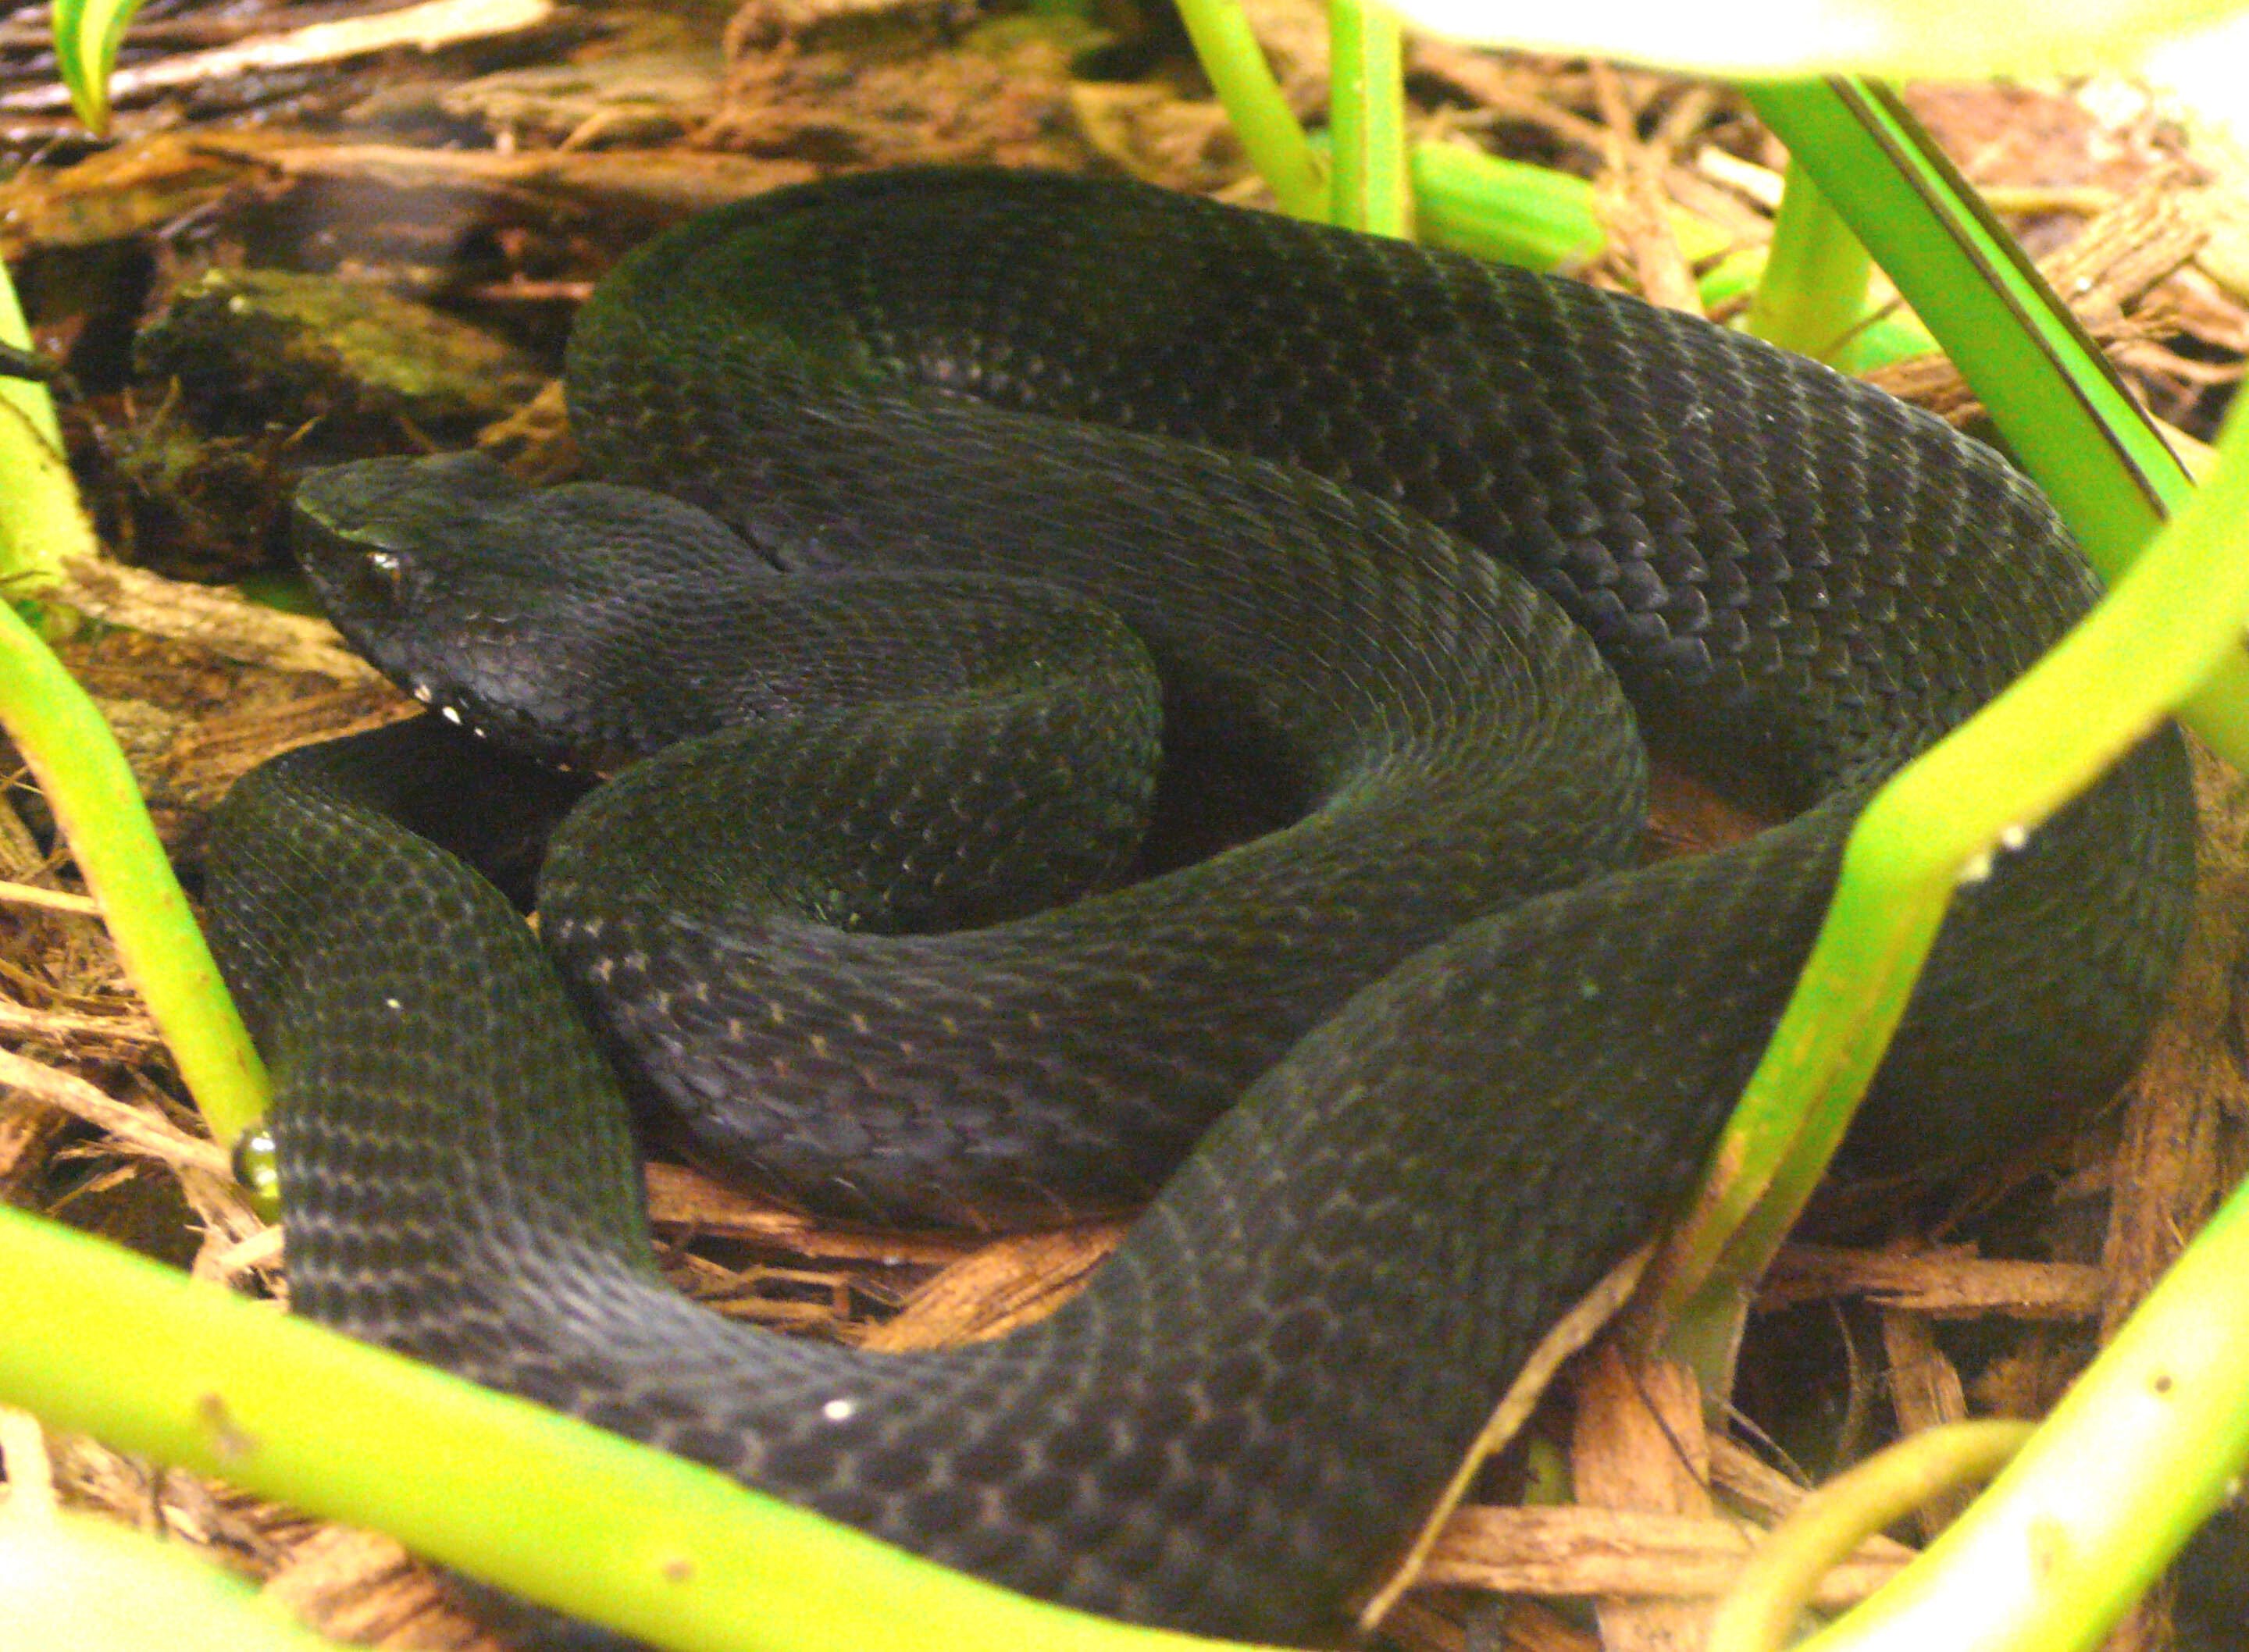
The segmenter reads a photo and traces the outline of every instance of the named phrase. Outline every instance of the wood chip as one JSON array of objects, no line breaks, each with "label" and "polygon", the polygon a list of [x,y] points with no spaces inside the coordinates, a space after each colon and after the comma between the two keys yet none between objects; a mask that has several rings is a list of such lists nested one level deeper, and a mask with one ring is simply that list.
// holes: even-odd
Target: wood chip
[{"label": "wood chip", "polygon": [[186,1134],[155,1111],[118,1101],[80,1078],[0,1050],[0,1086],[100,1127],[120,1145],[177,1169],[189,1168],[229,1179],[231,1174],[227,1152],[212,1141]]},{"label": "wood chip", "polygon": [[636,210],[651,223],[726,204],[739,198],[815,178],[819,169],[804,161],[686,151],[651,154],[590,150],[499,151],[439,151],[384,144],[336,144],[300,133],[238,131],[200,134],[196,148],[205,156],[223,156],[285,178],[354,181],[411,192],[443,189],[467,191],[499,203],[516,202],[533,209],[558,195],[614,213]]},{"label": "wood chip", "polygon": [[1712,1486],[1724,1494],[1732,1505],[1761,1518],[1765,1524],[1776,1523],[1794,1509],[1808,1493],[1806,1487],[1770,1466],[1739,1443],[1723,1435],[1714,1435],[1709,1439]]},{"label": "wood chip", "polygon": [[1702,312],[1699,290],[1674,231],[1670,204],[1662,187],[1668,158],[1636,137],[1636,111],[1629,102],[1620,74],[1605,64],[1593,65],[1593,79],[1603,111],[1607,187],[1596,195],[1613,245],[1634,275],[1641,297],[1661,306],[1698,315]]},{"label": "wood chip", "polygon": [[690,1169],[655,1161],[645,1167],[650,1222],[676,1238],[693,1237],[767,1241],[803,1256],[867,1260],[889,1265],[953,1263],[990,1242],[973,1235],[933,1234],[908,1235],[826,1227],[814,1218],[771,1201],[726,1188]]},{"label": "wood chip", "polygon": [[2099,1311],[2106,1286],[2102,1270],[2089,1265],[1984,1259],[1961,1250],[1938,1250],[1907,1254],[1854,1251],[1793,1244],[1781,1250],[1761,1287],[1758,1306],[1762,1313],[1837,1297],[1864,1296],[1888,1306],[1945,1317],[1968,1318],[1996,1313],[2027,1321],[2092,1319]]},{"label": "wood chip", "polygon": [[1048,1315],[1076,1292],[1124,1235],[1120,1224],[1097,1224],[995,1242],[950,1265],[915,1291],[895,1318],[870,1331],[862,1340],[864,1347],[889,1351],[945,1346],[993,1337]]},{"label": "wood chip", "polygon": [[86,614],[134,630],[196,644],[224,658],[285,670],[313,673],[346,684],[369,684],[382,680],[373,668],[344,648],[328,622],[264,607],[227,592],[180,581],[108,562],[77,558],[65,563],[58,596]]},{"label": "wood chip", "polygon": [[100,904],[90,896],[10,882],[0,881],[0,903],[99,918],[100,915]]},{"label": "wood chip", "polygon": [[[1969,1409],[1958,1371],[1936,1345],[1929,1316],[1891,1309],[1881,1313],[1884,1348],[1889,1371],[1889,1392],[1901,1439],[1927,1429],[1967,1420]],[[1931,1539],[1958,1517],[1976,1494],[1976,1487],[1959,1487],[1930,1494],[1914,1515],[1924,1541]]]},{"label": "wood chip", "polygon": [[[387,1537],[338,1527],[323,1527],[296,1543],[265,1587],[268,1597],[327,1635],[356,1643],[379,1644],[395,1652],[502,1652],[507,1642],[479,1627],[444,1590],[436,1574]],[[397,1471],[410,1475],[413,1467],[402,1463]]]},{"label": "wood chip", "polygon": [[34,1008],[0,998],[0,1034],[25,1038],[62,1048],[85,1044],[120,1045],[145,1049],[162,1041],[153,1020],[134,1007],[117,1015],[92,1015]]},{"label": "wood chip", "polygon": [[[1580,1504],[1592,1510],[1711,1518],[1716,1511],[1708,1491],[1709,1452],[1698,1384],[1685,1366],[1658,1359],[1632,1364],[1612,1341],[1599,1347],[1577,1368],[1578,1411],[1572,1447],[1572,1471]],[[1606,1652],[1699,1652],[1706,1630],[1706,1609],[1670,1601],[1602,1594],[1594,1605]]]},{"label": "wood chip", "polygon": [[[1606,1597],[1640,1601],[1709,1601],[1727,1591],[1758,1537],[1757,1528],[1723,1518],[1583,1506],[1511,1508],[1473,1505],[1457,1511],[1427,1560],[1422,1583],[1468,1585],[1504,1593],[1561,1597]],[[1866,1597],[1912,1559],[1912,1551],[1888,1538],[1869,1539],[1821,1583],[1814,1603],[1832,1609]]]},{"label": "wood chip", "polygon": [[2170,1011],[2156,1028],[2142,1067],[2128,1086],[2122,1141],[2113,1174],[2110,1219],[2101,1262],[2105,1289],[2097,1308],[2104,1337],[2113,1333],[2202,1224],[2240,1170],[2227,1151],[2228,1139],[2249,1116],[2249,1080],[2238,1053],[2239,972],[2245,914],[2249,914],[2249,858],[2232,847],[2243,843],[2245,806],[2234,781],[2197,746],[2197,787],[2206,827],[2202,841],[2201,895],[2172,994]]}]

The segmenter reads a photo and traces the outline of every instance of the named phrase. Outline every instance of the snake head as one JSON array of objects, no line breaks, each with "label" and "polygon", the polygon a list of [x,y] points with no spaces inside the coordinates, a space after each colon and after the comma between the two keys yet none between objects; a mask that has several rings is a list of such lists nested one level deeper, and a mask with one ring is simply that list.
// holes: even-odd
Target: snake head
[{"label": "snake head", "polygon": [[513,753],[560,767],[602,771],[616,766],[678,736],[650,716],[653,696],[621,700],[588,692],[588,684],[623,657],[647,656],[646,646],[620,633],[626,620],[616,593],[657,542],[693,566],[725,566],[738,574],[758,559],[736,537],[703,512],[649,493],[598,485],[532,490],[478,454],[375,459],[312,471],[301,479],[292,505],[292,543],[319,602],[353,647],[397,684],[450,722]]}]

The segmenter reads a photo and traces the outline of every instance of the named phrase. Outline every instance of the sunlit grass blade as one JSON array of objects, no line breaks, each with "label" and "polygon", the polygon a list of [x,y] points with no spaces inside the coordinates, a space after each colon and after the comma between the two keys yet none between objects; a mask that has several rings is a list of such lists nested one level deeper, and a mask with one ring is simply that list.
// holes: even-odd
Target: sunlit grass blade
[{"label": "sunlit grass blade", "polygon": [[80,120],[96,134],[107,131],[110,116],[109,84],[122,37],[141,0],[54,0],[52,23],[58,72]]},{"label": "sunlit grass blade", "polygon": [[1775,1652],[1785,1646],[1819,1582],[1867,1539],[1961,1486],[1985,1482],[2019,1450],[2034,1430],[2031,1423],[2008,1419],[1955,1422],[1914,1433],[1817,1487],[1753,1547],[1732,1587],[1714,1614],[1704,1652]]},{"label": "sunlit grass blade", "polygon": [[[1416,142],[1408,152],[1416,236],[1427,243],[1544,271],[1575,271],[1600,256],[1606,245],[1606,230],[1595,206],[1593,185],[1573,175],[1491,155],[1459,142]],[[1740,243],[1696,215],[1680,208],[1672,214],[1673,229],[1688,261],[1698,270],[1697,289],[1705,311],[1716,312],[1753,293],[1765,266],[1766,248]],[[1867,315],[1861,303],[1833,359],[1837,366],[1856,372],[1932,353],[1936,342],[1909,310]]]},{"label": "sunlit grass blade", "polygon": [[1606,232],[1594,208],[1591,184],[1572,175],[1490,155],[1457,141],[1412,145],[1408,154],[1417,234],[1423,240],[1492,260],[1547,271],[1577,270],[1599,256],[1606,244]]},{"label": "sunlit grass blade", "polygon": [[1403,237],[1413,231],[1406,148],[1400,31],[1396,15],[1380,0],[1329,0],[1331,57],[1330,120],[1331,222],[1371,233]]},{"label": "sunlit grass blade", "polygon": [[[2249,601],[2249,417],[2237,402],[2211,477],[2197,495],[2081,332],[1895,101],[1870,87],[1764,88],[1757,102],[1941,337],[2113,579],[2110,598],[2013,689],[1884,788],[1859,825],[1819,945],[1722,1145],[1705,1203],[1675,1243],[1665,1301],[1678,1307],[1689,1282],[1705,1282],[1680,1317],[1691,1337],[1723,1326],[1823,1168],[1895,1021],[1957,875],[2013,833],[2031,829],[2168,711],[2185,708],[2221,739],[2244,728],[2240,639]],[[2005,1474],[1924,1561],[1818,1642],[1825,1649],[2050,1652],[2093,1645],[2216,1502],[2249,1451],[2249,1322],[2237,1299],[2246,1213],[2232,1207],[2191,1252],[2230,1260],[2183,1271],[2164,1285]],[[2135,538],[2175,508],[2180,514],[2142,552]]]},{"label": "sunlit grass blade", "polygon": [[1329,206],[1326,161],[1317,154],[1286,100],[1237,0],[1180,0],[1179,9],[1199,60],[1253,165],[1285,211],[1300,217],[1324,218]]},{"label": "sunlit grass blade", "polygon": [[[45,384],[36,378],[10,374],[0,376],[0,401],[14,408],[38,436],[58,454],[63,448],[63,435],[55,405]],[[13,284],[3,268],[0,268],[0,342],[29,354],[32,344],[27,321]]]},{"label": "sunlit grass blade", "polygon": [[70,470],[60,449],[38,428],[36,416],[14,398],[0,394],[0,475],[7,478],[8,500],[0,511],[0,597],[17,600],[34,599],[54,585],[64,561],[95,554],[99,545],[85,514]]},{"label": "sunlit grass blade", "polygon": [[2209,677],[2249,623],[2249,548],[2238,524],[2249,519],[2249,421],[2235,418],[2213,479],[2087,620],[1995,702],[1891,781],[1872,801],[1852,834],[1835,898],[1802,979],[1722,1141],[1703,1202],[1675,1238],[1665,1268],[1662,1305],[1695,1336],[1726,1320],[1815,1184],[1882,1054],[1958,880],[2006,838],[2028,832],[2087,785]]},{"label": "sunlit grass blade", "polygon": [[[0,595],[18,600],[33,597],[53,584],[63,559],[93,553],[96,545],[64,456],[62,429],[52,394],[40,379],[0,374],[0,476],[8,478],[4,501],[0,501]],[[26,320],[7,271],[0,267],[0,342],[28,354],[31,342]]]},{"label": "sunlit grass blade", "polygon": [[[1843,80],[1751,88],[1751,100],[1935,332],[1978,394],[2023,466],[2054,501],[2094,566],[2113,580],[2192,487],[2184,470],[2100,351],[1940,151],[1890,93],[1866,82]],[[2179,715],[2236,767],[2249,767],[2249,660],[2238,648]]]},{"label": "sunlit grass blade", "polygon": [[154,1017],[186,1085],[216,1139],[229,1141],[263,1112],[266,1077],[154,831],[132,775],[100,713],[15,610],[0,602],[0,720],[39,782],[79,867],[98,900],[127,974]]},{"label": "sunlit grass blade", "polygon": [[2190,488],[2188,478],[2096,346],[2037,274],[2012,239],[1893,95],[1867,81],[1836,80],[1750,87],[1748,95],[1760,117],[1789,146],[1793,166],[1806,171],[1935,333],[1983,401],[2025,467],[2049,494],[2104,576],[2119,573]]},{"label": "sunlit grass blade", "polygon": [[1744,330],[1777,346],[1823,360],[1830,360],[1862,319],[1873,259],[1803,169],[1792,166],[1787,173],[1769,254],[1743,325]]}]

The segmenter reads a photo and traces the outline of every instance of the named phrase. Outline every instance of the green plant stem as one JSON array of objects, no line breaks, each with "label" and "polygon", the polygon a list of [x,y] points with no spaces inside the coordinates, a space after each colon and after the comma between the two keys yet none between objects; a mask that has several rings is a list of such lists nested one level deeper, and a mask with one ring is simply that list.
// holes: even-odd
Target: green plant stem
[{"label": "green plant stem", "polygon": [[677,1652],[822,1652],[879,1646],[888,1652],[958,1652],[964,1648],[1035,1648],[1056,1652],[1237,1652],[1233,1644],[1112,1623],[987,1585],[746,1489],[723,1476],[251,1302],[39,1217],[0,1207],[0,1322],[19,1329],[0,1340],[0,1401],[162,1462],[200,1470],[313,1512],[388,1531],[420,1553],[530,1599]]},{"label": "green plant stem", "polygon": [[[2080,1652],[2095,1647],[2249,1468],[2249,1315],[2242,1311],[2241,1281],[2249,1275],[2249,1186],[2237,1190],[1984,1496],[1888,1586],[1805,1644],[1802,1652]],[[2237,510],[2249,489],[2231,487]],[[2239,472],[2241,454],[2232,454],[2225,468]]]},{"label": "green plant stem", "polygon": [[1285,212],[1304,218],[1322,218],[1329,204],[1325,168],[1286,101],[1240,6],[1232,0],[1180,0],[1180,10],[1196,54],[1245,151]]},{"label": "green plant stem", "polygon": [[2238,408],[2228,422],[2217,473],[2087,620],[1988,707],[1894,778],[1870,803],[1850,837],[1838,891],[1799,986],[1721,1143],[1711,1187],[1667,1262],[1658,1318],[1679,1315],[1698,1281],[1721,1307],[1746,1290],[1816,1182],[1888,1041],[1954,888],[2008,839],[2031,832],[2189,697],[2232,650],[2249,615],[2249,563],[2239,524],[2249,521],[2249,425]]},{"label": "green plant stem", "polygon": [[1829,360],[1863,316],[1872,258],[1803,169],[1792,165],[1787,172],[1770,250],[1753,302],[1743,322],[1744,330],[1775,345],[1820,360]]},{"label": "green plant stem", "polygon": [[1593,208],[1590,184],[1572,175],[1496,157],[1458,142],[1421,142],[1409,147],[1408,154],[1417,234],[1428,242],[1492,260],[1548,271],[1578,269],[1599,256],[1606,245],[1606,232]]},{"label": "green plant stem", "polygon": [[[2249,668],[2237,642],[2218,641],[2182,664],[2156,613],[2111,600],[2019,686],[1886,787],[1858,823],[1826,927],[1780,1026],[1714,1157],[1710,1188],[1672,1240],[1654,1301],[1671,1315],[1673,1351],[1697,1366],[1717,1393],[1746,1292],[1819,1179],[1887,1042],[1942,915],[1950,878],[2006,831],[2027,829],[2123,749],[2115,716],[2137,730],[2184,705],[2223,751],[2229,734],[2249,755]],[[1752,101],[1791,146],[1792,165],[1812,177],[1948,347],[2011,436],[2119,594],[2138,546],[2190,490],[2184,473],[2103,360],[1977,199],[1902,110],[1877,88],[1840,81],[1755,88]],[[2096,663],[2083,639],[2106,637],[2126,611],[2141,615],[2131,635],[2147,663],[2122,655]],[[2081,662],[2081,677],[2051,674],[2063,659]],[[2146,697],[2158,682],[2177,688],[2169,697]]]},{"label": "green plant stem", "polygon": [[[8,376],[0,378],[0,401],[11,404],[33,432],[56,452],[61,452],[65,441],[52,397],[45,385],[35,380]],[[28,351],[32,343],[27,321],[13,284],[3,267],[0,267],[0,341]]]},{"label": "green plant stem", "polygon": [[1984,1421],[1941,1426],[1910,1436],[1818,1487],[1760,1542],[1713,1617],[1703,1652],[1779,1652],[1822,1578],[1866,1539],[1941,1494],[1990,1478],[2034,1433],[2032,1423],[2012,1421]]},{"label": "green plant stem", "polygon": [[0,718],[36,777],[102,910],[127,974],[144,999],[214,1137],[229,1142],[262,1113],[266,1093],[265,1070],[230,1001],[148,819],[133,777],[98,711],[14,609],[0,603]]},{"label": "green plant stem", "polygon": [[[1593,204],[1592,185],[1574,175],[1493,156],[1456,141],[1414,143],[1408,152],[1417,236],[1426,242],[1490,260],[1548,271],[1576,270],[1599,257],[1606,244],[1606,230]],[[1764,269],[1766,249],[1738,246],[1709,223],[1681,208],[1673,213],[1674,230],[1688,260],[1701,269],[1696,285],[1705,310],[1715,312],[1754,291]],[[1936,342],[1909,309],[1872,315],[1863,309],[1848,319],[1842,344],[1832,355],[1836,366],[1855,373],[1936,353]]]},{"label": "green plant stem", "polygon": [[1402,238],[1413,232],[1405,136],[1400,31],[1396,15],[1380,0],[1329,0],[1331,58],[1330,121],[1331,178],[1330,222],[1366,232]]},{"label": "green plant stem", "polygon": [[[1866,82],[1840,80],[1764,85],[1748,89],[1757,114],[1788,144],[1793,162],[1810,173],[1962,369],[2027,471],[2051,497],[2096,567],[2113,583],[2191,486],[2187,476],[2096,348],[2030,268],[2012,242],[1890,94]],[[2237,648],[2178,714],[2230,762],[2249,770],[2249,659]]]},{"label": "green plant stem", "polygon": [[[31,597],[53,586],[65,559],[93,554],[96,541],[82,511],[64,453],[63,435],[53,400],[45,385],[35,380],[0,375],[0,476],[7,478],[5,508],[0,508],[0,591],[13,598]],[[0,342],[28,350],[31,341],[27,322],[5,269],[0,266]]]},{"label": "green plant stem", "polygon": [[[8,497],[0,512],[0,593],[17,600],[34,598],[55,586],[66,560],[96,555],[99,545],[81,507],[69,466],[60,449],[47,440],[17,401],[0,394],[0,476],[4,476]],[[4,380],[0,384],[20,385],[23,380]]]}]

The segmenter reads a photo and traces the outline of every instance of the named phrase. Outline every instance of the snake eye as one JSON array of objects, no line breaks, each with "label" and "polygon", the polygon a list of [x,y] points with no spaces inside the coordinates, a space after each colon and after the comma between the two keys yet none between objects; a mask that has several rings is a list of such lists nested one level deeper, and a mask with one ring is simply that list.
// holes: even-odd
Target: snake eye
[{"label": "snake eye", "polygon": [[394,604],[402,594],[408,578],[408,561],[397,552],[389,549],[369,548],[362,550],[352,566],[352,579],[362,600],[386,607]]}]

